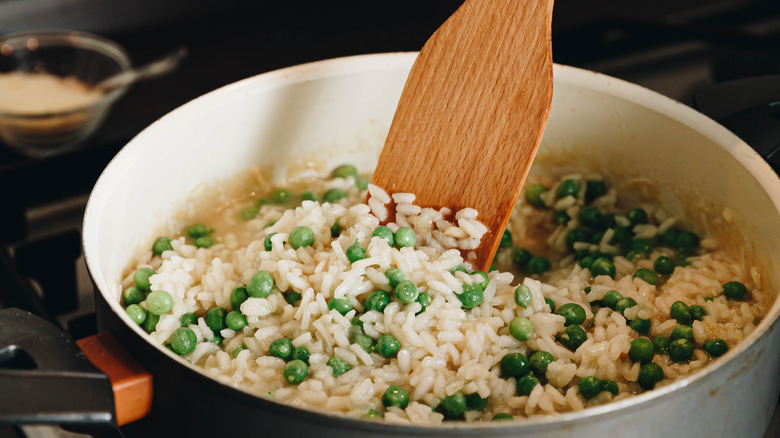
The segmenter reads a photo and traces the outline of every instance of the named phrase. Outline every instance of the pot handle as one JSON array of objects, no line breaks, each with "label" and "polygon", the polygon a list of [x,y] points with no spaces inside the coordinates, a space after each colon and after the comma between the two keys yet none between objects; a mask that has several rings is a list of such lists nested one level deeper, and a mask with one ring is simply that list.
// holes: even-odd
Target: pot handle
[{"label": "pot handle", "polygon": [[733,132],[754,149],[780,175],[780,75],[770,75],[734,80],[704,87],[696,93],[694,107],[715,120]]},{"label": "pot handle", "polygon": [[0,310],[0,394],[0,424],[56,424],[90,431],[109,430],[143,417],[150,411],[152,396],[152,377],[128,353],[124,352],[110,333],[103,333],[74,342],[69,335],[54,325],[28,312],[13,308]]}]

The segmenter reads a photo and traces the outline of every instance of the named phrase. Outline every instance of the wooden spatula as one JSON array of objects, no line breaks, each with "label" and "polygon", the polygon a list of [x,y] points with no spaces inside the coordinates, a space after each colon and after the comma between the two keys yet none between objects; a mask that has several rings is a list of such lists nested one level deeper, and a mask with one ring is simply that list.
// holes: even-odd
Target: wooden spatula
[{"label": "wooden spatula", "polygon": [[551,25],[553,0],[468,0],[435,32],[422,49],[408,77],[372,182],[390,193],[406,192],[417,194],[416,204],[425,207],[448,207],[455,211],[467,207],[474,207],[479,213],[478,219],[490,230],[476,250],[466,256],[476,268],[487,272],[542,137],[549,113],[552,95]]}]

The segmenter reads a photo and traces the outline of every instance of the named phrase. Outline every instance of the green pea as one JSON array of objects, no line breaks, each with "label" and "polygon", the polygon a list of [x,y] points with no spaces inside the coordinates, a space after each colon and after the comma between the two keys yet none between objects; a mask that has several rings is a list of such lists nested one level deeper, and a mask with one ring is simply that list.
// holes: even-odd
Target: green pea
[{"label": "green pea", "polygon": [[471,309],[477,306],[482,303],[484,296],[483,290],[479,284],[464,284],[462,293],[458,295],[458,297],[462,304],[462,307],[466,309]]},{"label": "green pea", "polygon": [[601,380],[601,391],[605,391],[609,392],[614,396],[618,395],[619,391],[619,387],[617,383],[614,381],[607,379],[603,379],[605,380]]},{"label": "green pea", "polygon": [[126,307],[125,311],[128,315],[132,321],[139,325],[143,324],[146,318],[147,314],[146,310],[138,304],[131,304]]},{"label": "green pea", "polygon": [[385,271],[385,276],[388,280],[391,287],[396,288],[398,284],[408,279],[406,276],[400,269],[394,268],[390,268]]},{"label": "green pea", "polygon": [[408,392],[404,389],[396,385],[392,385],[387,388],[382,397],[382,402],[385,407],[389,407],[394,406],[399,408],[404,409],[409,405],[409,396]]},{"label": "green pea", "polygon": [[408,227],[400,227],[395,233],[395,244],[399,247],[413,247],[416,243],[416,235],[412,229]]},{"label": "green pea", "polygon": [[652,252],[652,245],[650,241],[646,239],[636,239],[631,242],[630,247],[631,250],[641,250],[646,254]]},{"label": "green pea", "polygon": [[247,320],[245,316],[238,310],[233,310],[226,315],[225,319],[225,323],[228,328],[235,331],[242,330],[247,324]]},{"label": "green pea", "polygon": [[580,379],[579,384],[579,391],[582,396],[587,399],[590,399],[598,395],[601,391],[601,380],[594,376],[588,376]]},{"label": "green pea", "polygon": [[505,229],[503,233],[499,244],[499,248],[511,248],[513,245],[513,240],[512,233],[507,229]]},{"label": "green pea", "polygon": [[269,347],[269,354],[275,357],[280,358],[286,361],[290,359],[292,355],[293,348],[291,340],[288,338],[281,338],[272,342]]},{"label": "green pea", "polygon": [[156,239],[153,245],[153,254],[157,256],[161,255],[165,251],[169,250],[173,250],[171,243],[171,239],[167,237],[160,237]]},{"label": "green pea", "polygon": [[364,334],[357,334],[351,338],[351,343],[359,345],[365,352],[371,354],[374,350],[374,343],[373,339],[368,336]]},{"label": "green pea", "polygon": [[703,348],[705,352],[709,355],[714,358],[719,357],[726,353],[729,348],[727,343],[722,339],[713,339],[707,341],[703,344]]},{"label": "green pea", "polygon": [[369,409],[363,416],[362,414],[362,418],[373,419],[380,419],[382,418],[382,414],[377,411],[373,409]]},{"label": "green pea", "polygon": [[273,202],[267,199],[260,199],[257,201],[257,205],[260,209],[261,208],[266,205],[270,205],[274,203]]},{"label": "green pea", "polygon": [[679,325],[674,329],[670,335],[670,339],[672,342],[678,339],[685,339],[689,341],[693,341],[693,330],[691,326],[685,325]]},{"label": "green pea", "polygon": [[606,194],[607,190],[606,184],[602,181],[586,181],[586,189],[585,196],[587,200],[591,201]]},{"label": "green pea", "polygon": [[578,214],[579,221],[584,225],[597,229],[603,227],[603,216],[599,209],[593,206],[588,206],[586,205],[581,208]]},{"label": "green pea", "polygon": [[448,419],[461,419],[467,408],[467,402],[465,396],[459,391],[451,395],[444,397],[440,403],[439,408],[444,417]]},{"label": "green pea", "polygon": [[221,347],[223,346],[223,339],[222,337],[218,335],[213,335],[215,336],[211,339],[207,341],[210,342]]},{"label": "green pea", "polygon": [[547,188],[540,184],[532,184],[527,187],[525,191],[525,200],[531,205],[538,208],[544,207],[544,203],[541,198],[541,195],[547,191]]},{"label": "green pea", "polygon": [[122,291],[122,301],[125,306],[136,304],[140,304],[145,298],[143,293],[135,286],[131,286]]},{"label": "green pea", "polygon": [[328,360],[327,365],[331,367],[333,372],[333,376],[338,376],[350,370],[349,364],[344,360],[337,357],[333,357]]},{"label": "green pea", "polygon": [[588,287],[583,288],[583,291],[587,294],[589,294],[591,292],[592,288],[591,286],[586,286]]},{"label": "green pea", "polygon": [[358,177],[355,180],[355,185],[359,190],[363,191],[367,190],[369,182],[368,180]]},{"label": "green pea", "polygon": [[529,261],[526,267],[526,272],[530,275],[538,274],[542,274],[550,269],[550,264],[549,260],[545,257],[541,256],[533,256]]},{"label": "green pea", "polygon": [[644,335],[648,334],[651,328],[651,321],[646,319],[637,318],[633,320],[629,323],[629,327],[638,333]]},{"label": "green pea", "polygon": [[459,265],[455,267],[450,270],[450,273],[454,276],[456,272],[461,272],[469,274],[468,273],[468,272],[465,268],[465,267]]},{"label": "green pea", "polygon": [[273,246],[271,238],[278,233],[269,233],[264,239],[264,247],[265,251],[271,251]]},{"label": "green pea", "polygon": [[290,291],[285,294],[285,300],[288,304],[293,305],[302,299],[302,295],[299,293],[295,291]]},{"label": "green pea", "polygon": [[340,224],[336,220],[330,228],[331,237],[333,238],[337,238],[341,233],[342,228]]},{"label": "green pea", "polygon": [[579,266],[584,269],[591,269],[593,265],[594,259],[589,256],[584,258],[579,262]]},{"label": "green pea", "polygon": [[528,374],[531,370],[528,360],[522,353],[517,352],[513,353],[509,353],[502,357],[499,364],[501,376],[505,378],[516,377],[521,377]]},{"label": "green pea", "polygon": [[498,421],[513,420],[514,418],[511,414],[505,413],[499,413],[495,415],[494,415],[491,421]]},{"label": "green pea", "polygon": [[179,327],[171,334],[170,339],[171,347],[174,352],[180,355],[184,355],[192,353],[194,351],[197,344],[197,338],[195,333],[190,328]]},{"label": "green pea", "polygon": [[618,301],[616,305],[614,310],[620,314],[624,314],[624,311],[629,308],[633,307],[637,305],[636,301],[633,298],[627,297]]},{"label": "green pea", "polygon": [[699,236],[695,233],[690,231],[686,231],[679,234],[676,240],[675,244],[678,250],[686,253],[692,250],[698,246],[700,242]]},{"label": "green pea", "polygon": [[150,292],[150,283],[149,278],[156,273],[153,269],[145,267],[146,268],[141,268],[136,271],[133,276],[133,279],[138,289],[143,292]]},{"label": "green pea", "polygon": [[342,190],[337,188],[333,188],[325,192],[323,199],[325,202],[333,204],[342,199],[347,197],[347,193]]},{"label": "green pea", "polygon": [[602,302],[605,306],[614,310],[615,310],[619,301],[624,298],[618,291],[614,290],[610,290],[603,296]]},{"label": "green pea", "polygon": [[583,228],[575,228],[570,230],[567,234],[565,239],[567,247],[572,250],[574,249],[574,244],[578,242],[590,242],[591,238],[591,233],[587,230]]},{"label": "green pea", "polygon": [[545,302],[550,308],[551,313],[554,313],[556,308],[556,304],[555,303],[552,299],[545,297],[544,300]]},{"label": "green pea", "polygon": [[634,208],[629,211],[626,215],[627,219],[629,220],[632,226],[643,224],[648,224],[648,214],[644,209],[640,208]]},{"label": "green pea", "polygon": [[148,312],[142,326],[147,333],[151,333],[156,330],[156,326],[159,320],[160,316]]},{"label": "green pea", "polygon": [[536,351],[530,356],[529,361],[530,369],[535,373],[541,375],[545,374],[549,364],[555,360],[552,354],[546,351]]},{"label": "green pea", "polygon": [[272,226],[278,221],[275,220],[273,220],[268,222],[264,225],[264,229],[268,228]]},{"label": "green pea", "polygon": [[568,303],[559,307],[556,312],[559,315],[564,316],[565,320],[565,325],[578,324],[582,324],[585,320],[586,316],[585,309],[578,304],[574,303]]},{"label": "green pea", "polygon": [[404,280],[399,283],[395,289],[395,295],[398,300],[399,301],[406,304],[413,302],[418,298],[419,294],[417,286],[412,281],[408,280]]},{"label": "green pea", "polygon": [[638,278],[642,280],[651,285],[657,285],[658,281],[658,277],[655,271],[645,268],[637,269],[633,275],[633,278]]},{"label": "green pea", "polygon": [[512,263],[515,267],[520,268],[524,268],[530,260],[532,258],[532,254],[527,249],[521,248],[515,248],[512,252]]},{"label": "green pea", "polygon": [[517,379],[516,388],[516,394],[519,396],[529,396],[533,390],[535,386],[540,385],[539,379],[532,374],[528,374]]},{"label": "green pea", "polygon": [[478,395],[480,394],[476,392],[466,395],[465,397],[467,408],[470,410],[483,410],[487,405],[488,401],[488,397],[483,398]]},{"label": "green pea", "polygon": [[723,285],[723,293],[727,299],[736,300],[740,300],[746,296],[747,292],[747,288],[743,283],[736,281],[730,281]]},{"label": "green pea", "polygon": [[532,294],[529,288],[522,284],[515,289],[514,296],[515,303],[523,308],[527,308],[531,304],[532,300]]},{"label": "green pea", "polygon": [[649,258],[647,254],[644,250],[640,249],[634,249],[632,250],[631,250],[627,253],[626,258],[627,259],[633,263],[636,263],[641,260]]},{"label": "green pea", "polygon": [[247,288],[243,286],[239,286],[232,290],[229,298],[232,309],[239,309],[242,303],[246,301],[249,297],[248,293]]},{"label": "green pea", "polygon": [[591,272],[593,276],[606,275],[614,279],[616,272],[616,268],[614,264],[609,260],[605,258],[599,258],[594,260],[590,268]]},{"label": "green pea", "polygon": [[309,191],[305,191],[301,196],[301,200],[304,201],[310,201],[319,202],[320,200],[320,196],[315,192]]},{"label": "green pea", "polygon": [[421,310],[416,314],[419,314],[425,311],[427,307],[431,304],[432,300],[432,298],[430,294],[426,292],[423,292],[418,295],[418,297],[416,301],[421,304]]},{"label": "green pea", "polygon": [[691,316],[694,320],[698,320],[701,321],[706,314],[706,311],[702,306],[698,305],[693,305],[688,309]]},{"label": "green pea", "polygon": [[307,347],[303,346],[299,347],[293,347],[292,352],[291,358],[294,360],[300,360],[309,365],[310,352]]},{"label": "green pea", "polygon": [[371,293],[365,300],[364,305],[366,311],[375,311],[382,312],[389,303],[390,299],[389,294],[385,292],[380,290],[376,290]]},{"label": "green pea", "polygon": [[207,326],[214,332],[218,332],[225,328],[226,328],[225,319],[227,312],[224,308],[220,307],[213,307],[208,310],[205,318]]},{"label": "green pea", "polygon": [[534,327],[531,321],[526,318],[522,317],[515,317],[510,321],[509,326],[509,331],[511,336],[518,340],[522,341],[526,341],[532,336],[534,331]]},{"label": "green pea", "polygon": [[667,275],[672,274],[676,266],[675,262],[669,257],[663,256],[659,256],[654,262],[654,270],[659,274],[663,275]]},{"label": "green pea", "polygon": [[293,195],[290,190],[284,189],[279,189],[273,193],[272,198],[273,202],[277,204],[285,204],[291,202],[293,199]]},{"label": "green pea", "polygon": [[212,237],[208,236],[202,236],[204,237],[199,237],[195,240],[194,245],[198,248],[202,248],[206,249],[211,247],[212,246],[216,243],[214,239]]},{"label": "green pea", "polygon": [[571,219],[571,218],[567,212],[568,211],[562,210],[556,210],[553,214],[553,221],[558,224],[561,225],[566,225]]},{"label": "green pea", "polygon": [[259,209],[255,207],[247,207],[249,208],[242,209],[240,213],[241,218],[244,220],[250,220],[255,218],[259,213]]},{"label": "green pea", "polygon": [[594,244],[600,244],[600,243],[603,238],[605,234],[605,232],[601,231],[603,232],[598,232],[592,235],[591,238],[590,242]]},{"label": "green pea", "polygon": [[558,188],[556,194],[558,198],[563,198],[567,196],[577,196],[580,190],[580,184],[575,180],[569,179],[562,182]]},{"label": "green pea", "polygon": [[197,316],[193,313],[186,313],[182,315],[181,320],[181,327],[187,327],[191,325],[197,324]]},{"label": "green pea", "polygon": [[628,355],[631,360],[635,362],[647,363],[651,361],[654,355],[654,349],[652,341],[646,338],[636,338],[631,341]]},{"label": "green pea", "polygon": [[367,257],[367,253],[365,248],[361,245],[357,239],[356,239],[352,245],[347,248],[346,253],[347,258],[350,263],[354,263]]},{"label": "green pea", "polygon": [[610,243],[618,245],[626,245],[630,243],[633,236],[632,232],[629,228],[625,227],[613,227],[613,236]]},{"label": "green pea", "polygon": [[571,351],[574,351],[587,340],[587,335],[584,329],[578,325],[568,325],[565,329],[558,337],[559,342],[565,347]]},{"label": "green pea", "polygon": [[332,298],[328,300],[327,305],[329,310],[335,310],[342,315],[345,315],[354,308],[348,298],[343,297],[341,298]]},{"label": "green pea", "polygon": [[668,337],[662,336],[657,336],[652,339],[653,349],[656,354],[668,354],[669,348],[671,341]]},{"label": "green pea", "polygon": [[298,384],[305,380],[309,373],[309,368],[307,364],[302,360],[294,359],[286,364],[283,370],[283,375],[286,381],[291,384]]},{"label": "green pea", "polygon": [[297,249],[303,247],[312,246],[314,242],[314,233],[312,229],[308,227],[304,226],[298,226],[291,231],[288,237],[289,242],[293,249]]},{"label": "green pea", "polygon": [[385,226],[377,226],[372,233],[372,237],[378,237],[386,242],[390,246],[394,245],[395,241],[394,234],[391,229]]},{"label": "green pea", "polygon": [[580,261],[588,257],[591,257],[591,252],[586,249],[579,249],[581,250],[576,250],[574,254],[574,260],[576,261]]},{"label": "green pea", "polygon": [[391,334],[385,334],[378,340],[376,344],[375,349],[378,353],[384,357],[388,358],[393,357],[397,354],[400,349],[400,341]]},{"label": "green pea", "polygon": [[215,231],[215,229],[202,224],[196,224],[189,227],[186,232],[189,237],[193,239],[196,239],[200,237],[204,237],[209,235]]},{"label": "green pea", "polygon": [[357,178],[358,176],[358,172],[357,168],[353,165],[349,164],[345,164],[337,167],[333,172],[333,178],[346,178],[350,177]]},{"label": "green pea", "polygon": [[240,345],[240,346],[235,348],[231,353],[231,357],[234,358],[236,358],[239,354],[240,352],[249,349],[244,345]]},{"label": "green pea", "polygon": [[173,299],[168,292],[161,290],[155,290],[146,297],[146,305],[147,311],[153,314],[160,315],[168,313],[173,308]]},{"label": "green pea", "polygon": [[248,295],[255,298],[266,298],[272,293],[274,285],[274,280],[272,276],[269,272],[262,270],[257,270],[252,276],[246,286]]},{"label": "green pea", "polygon": [[672,340],[669,346],[669,358],[674,362],[684,362],[689,360],[693,357],[694,349],[693,343],[687,339],[683,338],[679,338],[681,339]]},{"label": "green pea", "polygon": [[642,388],[646,390],[653,390],[656,384],[664,379],[664,374],[662,368],[654,362],[648,362],[641,366],[637,382],[640,386]]},{"label": "green pea", "polygon": [[660,245],[672,248],[676,248],[676,242],[680,234],[679,230],[672,229],[668,229],[668,230],[660,234],[658,238],[658,242]]},{"label": "green pea", "polygon": [[681,301],[675,301],[671,306],[670,310],[670,314],[671,318],[676,319],[678,323],[683,324],[687,324],[692,322],[692,317],[688,305]]}]

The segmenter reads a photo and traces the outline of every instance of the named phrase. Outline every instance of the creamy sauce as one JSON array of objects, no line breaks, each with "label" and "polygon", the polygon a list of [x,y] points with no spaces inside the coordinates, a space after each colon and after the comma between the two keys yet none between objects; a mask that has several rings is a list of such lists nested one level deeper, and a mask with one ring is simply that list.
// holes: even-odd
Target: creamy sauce
[{"label": "creamy sauce", "polygon": [[0,74],[0,112],[28,115],[58,113],[91,106],[104,95],[101,91],[89,88],[86,84],[73,77],[64,78],[46,73],[29,73],[14,72]]}]

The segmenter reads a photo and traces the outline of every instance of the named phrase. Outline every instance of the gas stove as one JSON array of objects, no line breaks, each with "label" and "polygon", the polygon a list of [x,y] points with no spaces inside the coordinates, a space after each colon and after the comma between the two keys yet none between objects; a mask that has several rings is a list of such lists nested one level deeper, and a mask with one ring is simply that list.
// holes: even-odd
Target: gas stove
[{"label": "gas stove", "polygon": [[[124,45],[137,65],[145,63],[177,47],[186,46],[190,54],[175,74],[152,81],[136,84],[115,107],[102,129],[79,150],[42,159],[22,157],[0,144],[0,187],[5,187],[0,228],[0,307],[17,307],[36,313],[69,330],[76,339],[95,332],[93,291],[81,253],[80,230],[84,208],[92,185],[113,156],[137,133],[164,114],[202,94],[245,77],[303,62],[365,53],[418,50],[434,30],[460,5],[459,1],[440,0],[427,2],[395,1],[380,12],[352,2],[323,2],[305,7],[287,4],[268,6],[260,2],[171,2],[172,7],[187,7],[187,13],[176,14],[148,0],[135,3],[150,8],[150,14],[125,15],[100,2],[91,2],[105,9],[103,20],[94,20],[95,12],[71,15],[66,27],[99,33]],[[780,76],[742,87],[729,85],[746,78],[780,75],[780,3],[772,0],[664,0],[641,4],[612,0],[587,1],[557,0],[553,23],[554,61],[596,71],[642,85],[696,108],[723,121],[738,111],[780,100],[780,84]],[[16,21],[0,20],[0,32],[64,25],[55,8],[51,13],[16,11]],[[83,437],[52,427],[0,428],[0,437]],[[780,437],[780,408],[765,436]],[[771,157],[774,146],[761,153]]]}]

